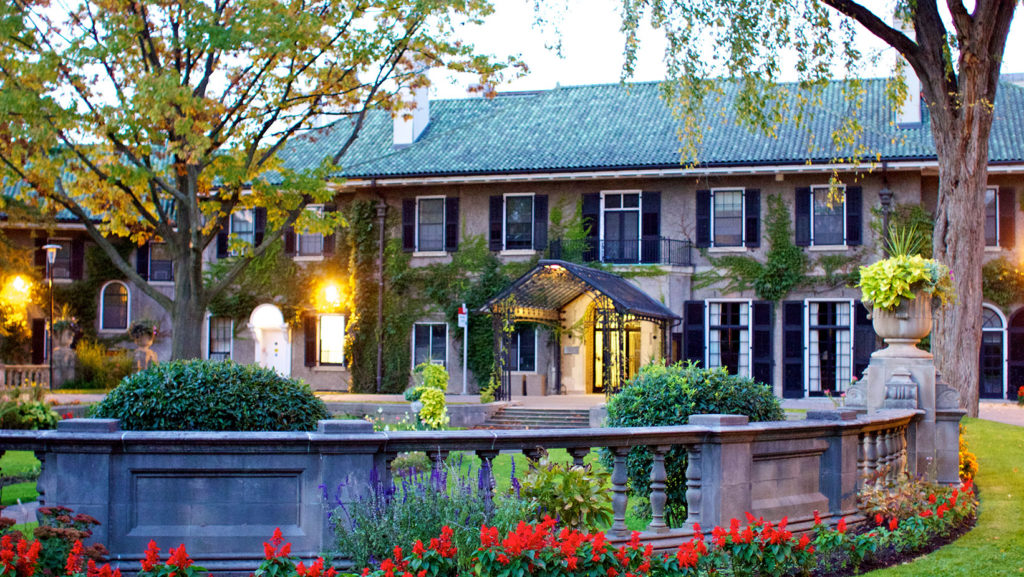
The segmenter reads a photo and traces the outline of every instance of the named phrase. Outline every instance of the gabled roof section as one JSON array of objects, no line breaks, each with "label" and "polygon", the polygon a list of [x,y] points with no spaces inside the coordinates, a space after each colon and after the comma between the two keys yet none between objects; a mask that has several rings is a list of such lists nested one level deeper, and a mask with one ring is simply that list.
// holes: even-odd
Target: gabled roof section
[{"label": "gabled roof section", "polygon": [[[588,294],[607,297],[618,313],[632,315],[643,320],[664,321],[680,318],[668,308],[619,275],[560,260],[541,260],[536,267],[515,281],[511,285],[485,304],[484,311],[491,312],[501,307],[502,303],[511,296],[517,311],[541,312],[534,317],[551,316],[557,319],[557,313],[579,297]],[[542,313],[555,313],[548,316]]]},{"label": "gabled roof section", "polygon": [[[344,159],[336,177],[382,179],[416,176],[471,175],[680,167],[679,123],[662,99],[658,82],[564,87],[546,91],[495,97],[432,101],[430,124],[415,144],[397,149],[392,147],[392,119],[387,111],[369,111],[361,134]],[[824,91],[806,127],[784,124],[774,138],[755,133],[738,124],[731,107],[724,104],[736,95],[735,85],[728,86],[722,102],[710,99],[699,157],[703,166],[740,166],[823,163],[852,156],[853,148],[835,148],[830,135],[851,115],[854,107],[843,94],[844,82],[832,82]],[[884,160],[930,160],[936,157],[927,109],[919,126],[904,128],[895,127],[893,108],[885,95],[886,79],[862,80],[865,95],[858,117],[865,130],[861,142],[872,161],[877,153]],[[990,163],[1024,162],[1024,87],[1003,81],[999,86],[990,145]],[[281,154],[289,168],[311,168],[336,151],[352,129],[348,120],[308,133],[288,146]]]}]

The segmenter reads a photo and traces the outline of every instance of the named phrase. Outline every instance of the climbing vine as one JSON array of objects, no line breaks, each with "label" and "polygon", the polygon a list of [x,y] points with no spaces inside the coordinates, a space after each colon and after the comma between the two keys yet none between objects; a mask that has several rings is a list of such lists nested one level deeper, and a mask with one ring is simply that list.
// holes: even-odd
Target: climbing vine
[{"label": "climbing vine", "polygon": [[765,221],[767,250],[764,263],[749,255],[727,255],[719,257],[707,257],[712,265],[710,270],[697,273],[694,277],[694,287],[699,289],[715,285],[721,286],[724,292],[740,292],[753,289],[759,299],[774,301],[780,301],[795,288],[808,282],[809,260],[801,249],[792,242],[793,235],[789,212],[779,195],[768,196],[768,208]]},{"label": "climbing vine", "polygon": [[[105,283],[112,280],[124,280],[124,276],[99,246],[87,244],[85,248],[85,278],[66,284],[53,284],[54,300],[57,306],[67,305],[70,310],[70,314],[76,318],[83,336],[110,345],[127,339],[127,335],[105,339],[99,339],[97,333],[97,318],[100,295],[100,290]],[[122,240],[114,244],[122,259],[127,259],[134,248],[132,243]]]},{"label": "climbing vine", "polygon": [[1021,301],[1024,294],[1024,272],[1009,260],[1003,257],[984,263],[982,271],[982,290],[984,299],[997,305],[1005,311],[1009,311],[1012,305]]},{"label": "climbing vine", "polygon": [[[287,322],[295,326],[298,320],[302,304],[308,294],[308,280],[301,269],[283,250],[283,242],[279,240],[267,248],[265,253],[251,262],[236,279],[229,290],[221,291],[210,303],[208,307],[212,315],[233,318],[236,332],[244,326],[254,308],[262,303],[273,302],[280,308]],[[232,260],[219,260],[210,263],[205,274],[207,284],[211,283],[227,272]]]}]

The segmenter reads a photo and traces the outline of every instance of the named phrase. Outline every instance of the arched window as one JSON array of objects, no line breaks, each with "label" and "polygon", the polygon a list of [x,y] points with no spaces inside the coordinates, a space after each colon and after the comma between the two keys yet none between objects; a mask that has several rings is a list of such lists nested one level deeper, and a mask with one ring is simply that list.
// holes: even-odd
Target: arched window
[{"label": "arched window", "polygon": [[111,281],[102,287],[100,298],[101,305],[100,318],[100,330],[127,330],[129,321],[129,290],[124,283],[117,281]]},{"label": "arched window", "polygon": [[1004,384],[1005,334],[1005,328],[1006,324],[1002,315],[997,309],[988,305],[983,305],[982,316],[982,339],[980,355],[979,394],[981,398],[1004,398],[1005,389]]}]

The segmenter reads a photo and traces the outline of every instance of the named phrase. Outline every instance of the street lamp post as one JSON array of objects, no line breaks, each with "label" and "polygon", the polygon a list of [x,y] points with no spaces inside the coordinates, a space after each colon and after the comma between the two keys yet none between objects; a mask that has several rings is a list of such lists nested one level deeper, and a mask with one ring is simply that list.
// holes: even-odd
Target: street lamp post
[{"label": "street lamp post", "polygon": [[882,249],[886,257],[891,256],[889,252],[890,230],[889,232],[891,210],[893,193],[886,185],[879,192],[879,199],[883,218],[882,229]]},{"label": "street lamp post", "polygon": [[379,233],[379,240],[377,265],[378,281],[378,303],[377,326],[377,354],[375,392],[381,393],[383,373],[384,304],[384,261],[386,234],[385,226],[388,206],[382,197],[375,206]]},{"label": "street lamp post", "polygon": [[53,305],[53,265],[55,261],[57,251],[61,249],[61,246],[57,244],[47,244],[42,247],[46,252],[46,274],[48,283],[49,297],[49,311],[47,333],[47,354],[49,379],[48,386],[52,392],[54,383],[53,366]]}]

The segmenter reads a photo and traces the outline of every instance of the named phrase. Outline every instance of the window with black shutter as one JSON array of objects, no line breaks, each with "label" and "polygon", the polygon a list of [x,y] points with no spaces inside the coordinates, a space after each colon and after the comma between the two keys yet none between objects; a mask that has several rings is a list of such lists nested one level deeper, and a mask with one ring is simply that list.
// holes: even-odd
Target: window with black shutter
[{"label": "window with black shutter", "polygon": [[[323,255],[324,241],[324,235],[317,232],[307,231],[305,232],[298,232],[296,236],[296,251],[298,256],[312,256],[314,257]],[[310,205],[305,209],[317,217],[323,213],[324,209],[324,205]]]},{"label": "window with black shutter", "polygon": [[173,257],[166,243],[158,242],[150,242],[148,260],[149,265],[148,278],[152,281],[173,281]]},{"label": "window with black shutter", "polygon": [[415,323],[413,329],[413,367],[423,363],[447,365],[447,324],[441,323]]},{"label": "window with black shutter", "polygon": [[661,193],[657,191],[644,191],[641,197],[641,242],[640,263],[656,263],[661,262],[660,222],[661,218]]},{"label": "window with black shutter", "polygon": [[854,359],[853,376],[860,380],[870,363],[871,354],[877,349],[877,340],[867,309],[861,301],[854,301]]},{"label": "window with black shutter", "polygon": [[600,193],[587,193],[582,195],[582,223],[586,231],[587,245],[583,251],[583,260],[586,262],[594,262],[600,259],[599,253],[600,223],[599,223],[601,208],[601,197]]},{"label": "window with black shutter", "polygon": [[458,246],[458,236],[460,223],[459,220],[459,197],[446,197],[445,202],[445,239],[444,243],[446,252],[453,252],[457,250]]},{"label": "window with black shutter", "polygon": [[307,313],[302,318],[304,342],[304,365],[308,367],[316,366],[317,362],[317,346],[318,342],[317,335],[317,316],[313,314]]},{"label": "window with black shutter", "polygon": [[783,398],[801,398],[805,397],[804,376],[804,301],[784,301],[782,305],[783,321]]},{"label": "window with black shutter", "polygon": [[761,218],[760,213],[760,190],[756,189],[747,189],[744,194],[744,245],[751,248],[760,246],[760,222]]},{"label": "window with black shutter", "polygon": [[795,214],[794,218],[795,236],[794,244],[798,246],[810,246],[811,242],[811,191],[810,187],[803,187],[795,189],[794,200],[794,210]]},{"label": "window with black shutter", "polygon": [[511,348],[509,357],[511,363],[510,370],[520,372],[536,372],[536,327],[531,325],[517,326],[510,340],[510,344]]},{"label": "window with black shutter", "polygon": [[502,195],[492,195],[489,200],[489,249],[492,251],[502,251],[504,244],[503,236],[504,232],[503,228],[504,218],[504,199]]},{"label": "window with black shutter", "polygon": [[696,193],[696,246],[700,248],[705,248],[711,246],[711,190],[698,190]]},{"label": "window with black shutter", "polygon": [[684,359],[698,363],[702,366],[706,366],[705,355],[705,301],[685,301],[684,306]]},{"label": "window with black shutter", "polygon": [[42,318],[32,319],[30,328],[31,348],[31,363],[37,365],[45,363],[47,357],[46,324],[46,319]]},{"label": "window with black shutter", "polygon": [[70,266],[69,264],[70,278],[73,280],[80,280],[84,278],[85,252],[85,240],[78,238],[71,241],[70,248]]},{"label": "window with black shutter", "polygon": [[403,199],[402,204],[402,242],[403,250],[407,252],[411,252],[415,250],[416,208],[416,199]]},{"label": "window with black shutter", "polygon": [[548,240],[548,224],[549,220],[548,199],[548,195],[534,195],[534,216],[533,239],[533,250],[542,251],[547,250]]},{"label": "window with black shutter", "polygon": [[754,301],[752,305],[752,327],[751,352],[752,378],[771,387],[774,383],[773,374],[774,359],[773,354],[773,315],[774,303],[767,301]]}]

